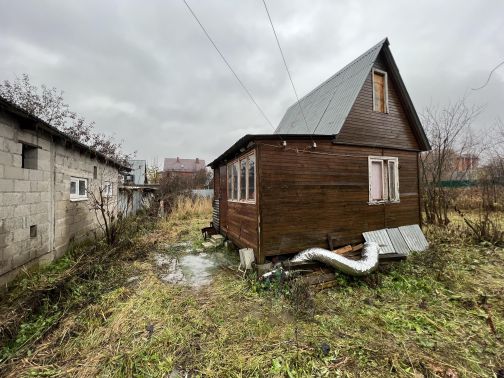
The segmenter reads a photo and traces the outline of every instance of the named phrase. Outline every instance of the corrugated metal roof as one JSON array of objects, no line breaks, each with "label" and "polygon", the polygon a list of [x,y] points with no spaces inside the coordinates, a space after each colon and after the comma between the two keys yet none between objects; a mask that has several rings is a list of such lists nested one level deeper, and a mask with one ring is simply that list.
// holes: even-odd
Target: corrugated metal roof
[{"label": "corrugated metal roof", "polygon": [[[369,73],[383,45],[388,42],[384,39],[342,69],[330,78],[302,98],[288,109],[275,132],[279,134],[302,134],[311,133],[333,135],[339,132],[351,109],[353,104]],[[300,109],[300,105],[306,119],[306,124]]]},{"label": "corrugated metal roof", "polygon": [[363,236],[366,242],[375,242],[379,244],[380,248],[380,254],[385,254],[396,253],[394,247],[390,238],[389,238],[386,228],[381,230],[372,231],[368,232],[363,232]]},{"label": "corrugated metal roof", "polygon": [[405,254],[405,255],[409,254],[410,250],[406,242],[403,237],[398,228],[390,228],[392,229],[387,229],[387,232],[396,253],[401,254]]},{"label": "corrugated metal roof", "polygon": [[415,224],[416,225],[412,225],[399,227],[400,232],[411,251],[425,251],[428,247],[428,242],[425,237],[419,225]]}]

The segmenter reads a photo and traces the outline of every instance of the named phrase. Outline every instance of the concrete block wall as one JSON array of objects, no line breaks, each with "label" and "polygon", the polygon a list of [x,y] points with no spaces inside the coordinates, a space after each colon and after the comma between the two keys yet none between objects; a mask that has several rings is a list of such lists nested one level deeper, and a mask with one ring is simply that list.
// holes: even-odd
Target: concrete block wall
[{"label": "concrete block wall", "polygon": [[[63,254],[70,240],[86,237],[97,229],[98,225],[94,211],[90,209],[89,201],[70,201],[70,177],[87,178],[90,189],[106,181],[113,182],[114,197],[117,193],[118,175],[117,169],[101,163],[86,153],[53,142],[49,136],[38,135],[20,128],[15,118],[5,113],[0,113],[0,284],[5,284],[14,278],[22,268],[45,261],[51,261]],[[22,142],[37,146],[37,169],[22,168]],[[30,226],[36,226],[36,236],[30,234]],[[93,175],[95,165],[99,176],[94,180]]]}]

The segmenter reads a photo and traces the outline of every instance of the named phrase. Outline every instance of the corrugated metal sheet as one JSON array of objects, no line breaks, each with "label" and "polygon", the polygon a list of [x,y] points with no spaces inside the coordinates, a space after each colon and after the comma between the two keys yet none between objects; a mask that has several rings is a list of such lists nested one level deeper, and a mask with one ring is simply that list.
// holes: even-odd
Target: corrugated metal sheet
[{"label": "corrugated metal sheet", "polygon": [[401,254],[409,254],[410,250],[410,249],[407,244],[403,237],[398,228],[390,228],[392,229],[387,229],[387,232],[396,253]]},{"label": "corrugated metal sheet", "polygon": [[380,255],[387,254],[397,254],[406,255],[414,251],[423,251],[428,248],[428,242],[418,224],[414,225],[404,226],[397,228],[392,228],[366,232],[362,234],[366,242],[371,241],[378,243],[381,248]]},{"label": "corrugated metal sheet", "polygon": [[427,249],[429,245],[420,227],[416,224],[417,225],[412,225],[399,227],[400,232],[411,251],[423,251]]},{"label": "corrugated metal sheet", "polygon": [[389,237],[386,228],[381,230],[373,231],[363,233],[363,236],[366,242],[375,242],[379,244],[380,248],[380,254],[396,253],[393,246],[391,239]]},{"label": "corrugated metal sheet", "polygon": [[[275,132],[279,134],[306,134],[333,135],[339,132],[350,111],[353,104],[382,47],[387,40],[383,40],[346,66],[341,70],[302,98],[298,106],[297,102],[288,109]],[[299,105],[301,105],[306,120],[305,124]]]}]

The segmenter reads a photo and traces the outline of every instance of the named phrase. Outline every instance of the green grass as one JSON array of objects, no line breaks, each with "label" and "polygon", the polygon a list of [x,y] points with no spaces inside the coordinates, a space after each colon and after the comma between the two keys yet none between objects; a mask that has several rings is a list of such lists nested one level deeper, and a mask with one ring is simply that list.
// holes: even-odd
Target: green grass
[{"label": "green grass", "polygon": [[[159,280],[151,259],[151,252],[177,241],[190,240],[200,243],[199,228],[209,223],[209,206],[193,211],[188,208],[157,224],[153,231],[140,233],[132,239],[127,251],[148,250],[132,259],[119,258],[102,273],[98,273],[84,286],[71,284],[66,294],[76,305],[66,307],[50,301],[55,308],[39,309],[39,313],[22,323],[7,360],[0,369],[7,376],[95,376],[114,377],[131,376],[164,377],[174,370],[196,376],[225,377],[253,376],[404,377],[434,376],[493,377],[504,367],[504,251],[492,246],[471,244],[446,231],[433,230],[429,232],[434,247],[428,252],[410,258],[407,262],[386,267],[366,278],[359,279],[337,274],[338,286],[312,295],[301,303],[311,311],[296,311],[299,305],[291,287],[269,289],[224,270],[218,273],[211,285],[198,290],[165,283]],[[73,263],[59,260],[60,270],[68,269]],[[111,268],[114,273],[113,284],[104,279]],[[126,278],[138,274],[139,280],[126,284]],[[17,295],[33,285],[25,283],[24,289],[18,288]],[[153,325],[152,335],[146,330]],[[496,332],[491,330],[489,317]]]}]

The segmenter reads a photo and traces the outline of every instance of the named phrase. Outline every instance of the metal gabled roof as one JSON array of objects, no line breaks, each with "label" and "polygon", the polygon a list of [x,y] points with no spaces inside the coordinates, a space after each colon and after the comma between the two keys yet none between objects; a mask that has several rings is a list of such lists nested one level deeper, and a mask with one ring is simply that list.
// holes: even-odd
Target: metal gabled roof
[{"label": "metal gabled roof", "polygon": [[384,39],[350,63],[330,78],[302,98],[288,109],[274,133],[281,134],[302,134],[311,133],[333,135],[339,133],[376,59],[384,44],[388,44],[388,40]]}]

